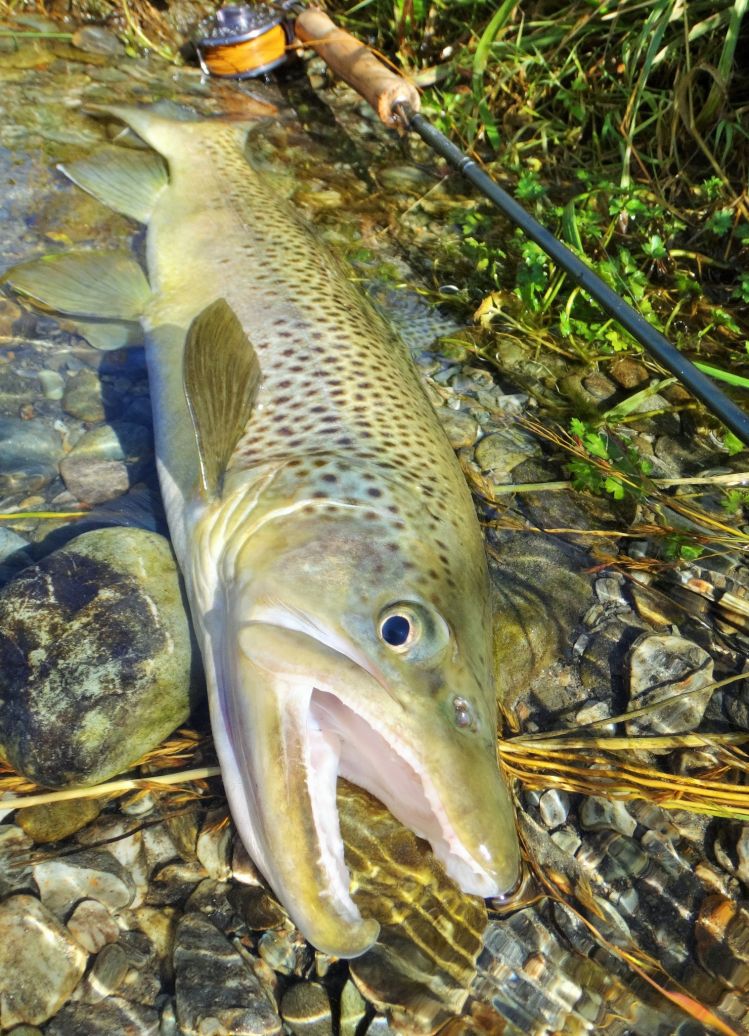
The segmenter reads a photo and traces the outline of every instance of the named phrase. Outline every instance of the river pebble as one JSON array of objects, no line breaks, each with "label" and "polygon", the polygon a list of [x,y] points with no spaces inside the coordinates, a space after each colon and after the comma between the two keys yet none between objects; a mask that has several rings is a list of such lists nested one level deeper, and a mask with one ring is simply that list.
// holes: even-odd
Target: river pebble
[{"label": "river pebble", "polygon": [[206,873],[197,859],[188,861],[174,861],[154,870],[150,875],[150,880],[147,896],[147,905],[171,905],[181,903],[190,896],[197,885],[206,877]]},{"label": "river pebble", "polygon": [[100,26],[90,25],[85,25],[73,32],[72,41],[73,45],[88,53],[116,56],[124,53],[124,46],[114,33],[107,29]]},{"label": "river pebble", "polygon": [[251,968],[225,937],[209,922],[196,914],[188,914],[177,925],[174,952],[176,1016],[184,1036],[269,1036],[281,1033],[281,1022],[276,1010]]},{"label": "river pebble", "polygon": [[231,874],[230,856],[233,838],[232,828],[227,821],[227,812],[222,809],[210,813],[206,816],[204,824],[197,841],[197,857],[211,878],[224,882]]},{"label": "river pebble", "polygon": [[579,815],[582,826],[588,830],[615,830],[627,836],[633,835],[637,825],[635,820],[628,811],[626,806],[622,801],[610,800],[596,796],[587,796],[582,803]]},{"label": "river pebble", "polygon": [[333,1036],[332,1013],[329,997],[325,989],[316,982],[296,983],[288,989],[282,998],[280,1011],[284,1022],[295,1036]]},{"label": "river pebble", "polygon": [[175,564],[168,542],[161,536],[140,529],[112,528],[86,533],[24,572],[0,591],[0,747],[18,771],[47,786],[99,782],[124,769],[157,744],[187,718],[200,687],[191,681],[192,643]]},{"label": "river pebble", "polygon": [[60,463],[60,473],[67,489],[81,503],[96,504],[112,500],[126,493],[130,487],[144,478],[147,473],[152,456],[152,438],[149,430],[141,425],[125,422],[116,422],[106,425],[102,425],[84,434],[71,451]]},{"label": "river pebble", "polygon": [[89,953],[97,953],[108,944],[116,942],[120,934],[120,930],[118,925],[107,908],[100,901],[93,899],[85,899],[77,905],[67,921],[67,927],[74,939]]},{"label": "river pebble", "polygon": [[224,881],[218,881],[212,878],[206,878],[197,885],[184,904],[185,913],[196,912],[203,916],[220,930],[225,930],[232,926],[238,919],[238,912],[234,904],[234,894],[241,891]]},{"label": "river pebble", "polygon": [[631,389],[643,387],[649,378],[648,371],[644,364],[631,357],[621,357],[610,365],[609,372],[614,381],[622,388]]},{"label": "river pebble", "polygon": [[365,1032],[366,1036],[398,1036],[398,1029],[391,1026],[385,1016],[381,1015],[376,1015],[366,1028]]},{"label": "river pebble", "polygon": [[286,912],[269,891],[261,886],[240,887],[233,888],[231,895],[232,902],[251,930],[262,931],[289,926],[291,923]]},{"label": "river pebble", "polygon": [[656,634],[644,634],[635,641],[630,652],[630,708],[634,709],[664,701],[663,707],[625,724],[629,733],[679,733],[695,729],[702,719],[711,696],[709,686],[713,681],[713,662],[711,656],[701,647],[680,636]]},{"label": "river pebble", "polygon": [[28,565],[32,563],[32,559],[27,549],[30,545],[24,537],[10,529],[0,525],[0,585],[6,582]]},{"label": "river pebble", "polygon": [[104,388],[97,373],[91,370],[83,368],[67,379],[62,401],[63,410],[70,416],[89,423],[100,422],[115,415],[112,412],[112,400],[105,396]]},{"label": "river pebble", "polygon": [[31,895],[16,895],[0,903],[0,1025],[4,1030],[20,1023],[40,1024],[52,1017],[68,999],[77,985],[85,969],[87,955],[48,909]]},{"label": "river pebble", "polygon": [[166,825],[162,823],[145,826],[142,831],[142,844],[147,868],[150,874],[166,863],[179,857],[178,851]]},{"label": "river pebble", "polygon": [[356,987],[353,981],[349,979],[345,983],[340,995],[339,1010],[339,1036],[356,1036],[359,1027],[366,1013],[366,1002]]},{"label": "river pebble", "polygon": [[539,803],[539,808],[542,820],[548,828],[555,828],[564,823],[567,818],[570,807],[570,797],[568,793],[551,789],[542,793]]},{"label": "river pebble", "polygon": [[477,466],[494,481],[500,483],[508,482],[513,469],[537,452],[537,448],[521,430],[507,429],[484,436],[475,448],[474,455]]},{"label": "river pebble", "polygon": [[274,971],[282,975],[295,975],[300,976],[306,972],[311,963],[313,955],[311,948],[295,928],[281,930],[267,930],[261,937],[258,943],[258,951],[261,958]]},{"label": "river pebble", "polygon": [[96,847],[100,845],[106,845],[108,851],[128,873],[139,890],[144,889],[148,883],[148,869],[143,848],[143,833],[137,822],[126,817],[104,815],[90,825],[78,835],[78,842],[84,846]]},{"label": "river pebble", "polygon": [[12,892],[24,890],[35,890],[31,872],[30,853],[33,846],[33,842],[20,827],[10,823],[4,823],[0,828],[0,895],[7,895]]},{"label": "river pebble", "polygon": [[126,977],[129,967],[128,957],[123,948],[114,942],[103,947],[96,956],[92,966],[79,992],[80,999],[84,1002],[93,1004],[101,1001],[119,991]]},{"label": "river pebble", "polygon": [[454,410],[449,407],[440,407],[436,412],[453,449],[473,446],[479,434],[479,424],[473,417],[466,413]]},{"label": "river pebble", "polygon": [[86,826],[98,816],[102,807],[102,800],[95,798],[88,798],[50,803],[27,807],[18,811],[17,824],[38,844],[57,841],[69,836]]},{"label": "river pebble", "polygon": [[54,370],[45,369],[38,372],[38,377],[43,394],[46,399],[55,401],[63,398],[65,385],[65,380],[59,372]]},{"label": "river pebble", "polygon": [[736,873],[739,878],[744,884],[749,885],[749,824],[744,824],[736,843],[736,850],[737,862]]},{"label": "river pebble", "polygon": [[62,453],[62,441],[59,434],[44,419],[36,418],[29,420],[13,417],[0,417],[0,493],[17,493],[27,494],[45,486],[56,476],[58,461]]},{"label": "river pebble", "polygon": [[33,866],[33,874],[45,906],[60,917],[66,916],[72,906],[80,900],[94,898],[114,912],[130,905],[134,898],[135,886],[130,875],[107,850],[90,849],[55,860],[42,861]]},{"label": "river pebble", "polygon": [[159,1014],[155,1008],[135,1003],[113,996],[95,1004],[79,1003],[68,1004],[59,1012],[46,1029],[46,1036],[159,1036]]}]

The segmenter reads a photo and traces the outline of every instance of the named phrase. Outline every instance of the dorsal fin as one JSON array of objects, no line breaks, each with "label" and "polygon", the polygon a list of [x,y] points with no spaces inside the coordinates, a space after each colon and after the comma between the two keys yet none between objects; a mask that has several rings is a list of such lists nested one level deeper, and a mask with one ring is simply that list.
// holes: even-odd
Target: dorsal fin
[{"label": "dorsal fin", "polygon": [[187,335],[183,365],[184,390],[193,424],[199,453],[203,488],[210,497],[220,495],[226,470],[235,448],[251,417],[260,381],[260,368],[256,353],[233,310],[223,298],[208,305],[194,318]]}]

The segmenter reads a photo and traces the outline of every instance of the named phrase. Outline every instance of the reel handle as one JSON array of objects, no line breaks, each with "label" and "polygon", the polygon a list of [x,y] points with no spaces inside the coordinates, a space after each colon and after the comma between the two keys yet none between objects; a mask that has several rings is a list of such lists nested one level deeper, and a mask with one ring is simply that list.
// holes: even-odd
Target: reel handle
[{"label": "reel handle", "polygon": [[353,36],[337,27],[327,14],[318,9],[306,9],[296,18],[295,29],[297,38],[304,44],[313,48],[333,71],[363,97],[372,106],[385,126],[406,129],[398,115],[395,107],[401,105],[414,112],[419,111],[420,99],[416,87],[381,63],[370,50]]}]

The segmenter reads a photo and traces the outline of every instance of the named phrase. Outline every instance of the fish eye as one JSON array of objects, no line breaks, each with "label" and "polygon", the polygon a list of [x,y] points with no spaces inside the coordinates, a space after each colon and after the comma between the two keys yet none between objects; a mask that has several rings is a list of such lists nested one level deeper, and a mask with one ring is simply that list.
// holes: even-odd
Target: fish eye
[{"label": "fish eye", "polygon": [[380,627],[380,636],[385,643],[393,647],[401,647],[407,644],[412,632],[412,626],[410,621],[405,615],[399,614],[388,615],[382,623]]},{"label": "fish eye", "polygon": [[408,657],[409,661],[427,661],[449,642],[449,630],[444,620],[434,608],[418,601],[394,602],[381,612],[377,624],[377,633],[382,642],[395,652]]}]

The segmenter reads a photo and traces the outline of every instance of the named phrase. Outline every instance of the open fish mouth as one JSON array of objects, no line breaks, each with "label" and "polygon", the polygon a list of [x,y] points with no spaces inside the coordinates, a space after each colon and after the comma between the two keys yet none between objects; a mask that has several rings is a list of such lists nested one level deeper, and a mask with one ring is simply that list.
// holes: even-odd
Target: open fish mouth
[{"label": "open fish mouth", "polygon": [[[497,825],[491,774],[497,760],[456,757],[451,766],[433,743],[428,757],[422,757],[418,743],[413,744],[413,721],[387,694],[380,682],[357,661],[305,631],[259,620],[242,625],[211,705],[219,707],[221,722],[213,724],[227,793],[241,839],[296,924],[316,947],[337,956],[353,957],[365,951],[377,937],[378,925],[373,919],[363,919],[351,896],[337,809],[336,786],[340,775],[372,793],[405,825],[430,843],[437,857],[462,890],[487,897],[504,892],[500,853],[486,849],[484,842],[497,846],[497,838],[483,838],[483,823],[490,833]],[[462,772],[475,791],[465,795],[454,779]],[[466,774],[475,761],[479,772]]]},{"label": "open fish mouth", "polygon": [[[322,794],[329,787],[327,781],[318,779],[317,766],[321,776],[334,767],[340,776],[363,788],[379,799],[398,820],[420,837],[429,842],[435,855],[451,878],[466,892],[487,898],[498,895],[501,891],[495,878],[467,851],[444,809],[438,792],[424,765],[403,742],[381,732],[361,714],[344,703],[335,693],[315,688],[312,692],[308,717],[308,728],[320,747],[314,758],[315,773],[312,778]],[[338,821],[335,797],[323,805]]]}]

